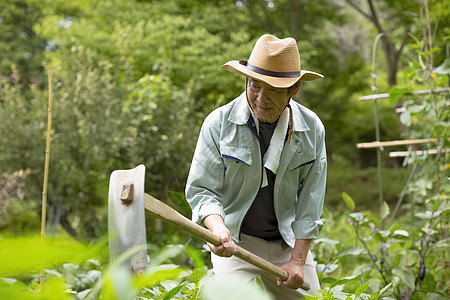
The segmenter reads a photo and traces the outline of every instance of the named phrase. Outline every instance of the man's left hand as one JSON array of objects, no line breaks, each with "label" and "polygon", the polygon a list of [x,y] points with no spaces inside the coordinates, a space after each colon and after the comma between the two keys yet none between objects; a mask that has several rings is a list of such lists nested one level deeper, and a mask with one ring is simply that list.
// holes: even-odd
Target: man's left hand
[{"label": "man's left hand", "polygon": [[287,286],[288,288],[296,290],[297,289],[301,287],[304,281],[303,265],[300,261],[291,260],[284,265],[280,267],[285,270],[289,273],[289,276],[287,280],[283,281],[279,278],[277,278],[277,284],[278,286],[283,285]]}]

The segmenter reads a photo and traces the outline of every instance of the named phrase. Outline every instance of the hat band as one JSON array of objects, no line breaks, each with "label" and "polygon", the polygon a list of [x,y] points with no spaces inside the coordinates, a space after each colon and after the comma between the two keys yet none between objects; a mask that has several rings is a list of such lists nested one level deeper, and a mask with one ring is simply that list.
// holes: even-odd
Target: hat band
[{"label": "hat band", "polygon": [[241,64],[244,64],[249,70],[253,71],[262,75],[265,75],[273,77],[286,78],[295,78],[300,77],[300,71],[286,72],[280,72],[272,71],[260,68],[251,64],[247,61],[241,61]]}]

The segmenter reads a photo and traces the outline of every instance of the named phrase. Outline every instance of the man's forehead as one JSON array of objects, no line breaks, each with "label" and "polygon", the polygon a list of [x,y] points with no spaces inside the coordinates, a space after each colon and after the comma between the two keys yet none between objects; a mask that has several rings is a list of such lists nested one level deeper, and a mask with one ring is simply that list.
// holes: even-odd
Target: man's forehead
[{"label": "man's forehead", "polygon": [[[254,83],[267,86],[272,88],[273,89],[282,90],[286,90],[292,87],[280,88],[276,88],[261,80],[260,80],[250,77],[247,76],[248,82]],[[298,81],[296,84],[300,85],[301,83],[301,81]]]},{"label": "man's forehead", "polygon": [[267,88],[271,88],[269,89],[274,90],[280,91],[287,90],[287,88],[277,88],[272,86],[265,82],[264,81],[249,77],[248,76],[249,83],[257,84]]},{"label": "man's forehead", "polygon": [[256,82],[257,83],[266,84],[266,83],[260,80],[250,77],[248,77],[249,81]]},{"label": "man's forehead", "polygon": [[271,87],[272,87],[272,86],[263,81],[259,80],[254,78],[248,77],[249,82],[257,83],[258,84],[265,85]]}]

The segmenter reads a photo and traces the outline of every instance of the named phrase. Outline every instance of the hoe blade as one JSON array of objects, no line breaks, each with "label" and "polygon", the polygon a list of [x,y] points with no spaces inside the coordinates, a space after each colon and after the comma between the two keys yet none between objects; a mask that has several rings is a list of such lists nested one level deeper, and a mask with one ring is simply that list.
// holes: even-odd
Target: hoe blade
[{"label": "hoe blade", "polygon": [[108,205],[110,259],[112,263],[118,259],[135,274],[144,271],[148,264],[146,245],[145,211],[144,206],[144,190],[145,168],[144,164],[129,170],[117,170],[112,173],[110,179]]}]

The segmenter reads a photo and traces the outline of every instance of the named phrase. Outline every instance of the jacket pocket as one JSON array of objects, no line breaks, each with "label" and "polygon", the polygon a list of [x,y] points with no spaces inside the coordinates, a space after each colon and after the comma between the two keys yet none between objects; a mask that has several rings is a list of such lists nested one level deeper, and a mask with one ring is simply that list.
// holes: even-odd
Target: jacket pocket
[{"label": "jacket pocket", "polygon": [[316,160],[316,156],[314,152],[297,152],[292,159],[288,166],[288,169],[292,171],[297,169],[308,165],[312,165],[315,161]]},{"label": "jacket pocket", "polygon": [[237,163],[243,163],[249,166],[252,164],[252,150],[251,148],[247,148],[237,147],[225,145],[220,145],[220,149],[221,155],[222,158],[234,161]]}]

